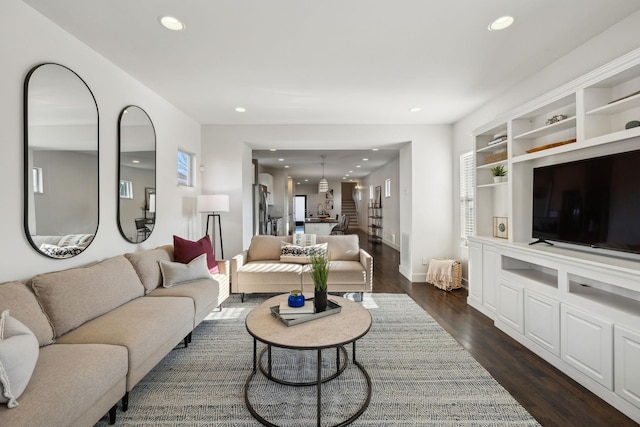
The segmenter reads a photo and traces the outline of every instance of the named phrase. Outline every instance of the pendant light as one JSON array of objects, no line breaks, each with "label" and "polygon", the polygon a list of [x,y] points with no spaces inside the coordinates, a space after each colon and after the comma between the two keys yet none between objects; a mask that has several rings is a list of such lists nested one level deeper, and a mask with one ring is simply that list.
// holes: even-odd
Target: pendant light
[{"label": "pendant light", "polygon": [[321,193],[325,193],[328,191],[329,185],[328,187],[328,182],[324,176],[324,161],[326,157],[327,156],[323,154],[322,156],[321,154],[322,160],[322,177],[318,185],[318,192]]}]

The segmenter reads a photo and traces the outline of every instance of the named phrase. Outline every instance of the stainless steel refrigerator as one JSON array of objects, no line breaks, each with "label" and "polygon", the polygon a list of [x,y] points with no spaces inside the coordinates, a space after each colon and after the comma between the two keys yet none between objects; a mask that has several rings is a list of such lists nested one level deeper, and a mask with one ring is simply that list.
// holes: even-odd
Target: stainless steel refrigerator
[{"label": "stainless steel refrigerator", "polygon": [[264,185],[255,185],[254,200],[254,234],[268,234],[267,226],[268,218],[267,191],[267,187]]}]

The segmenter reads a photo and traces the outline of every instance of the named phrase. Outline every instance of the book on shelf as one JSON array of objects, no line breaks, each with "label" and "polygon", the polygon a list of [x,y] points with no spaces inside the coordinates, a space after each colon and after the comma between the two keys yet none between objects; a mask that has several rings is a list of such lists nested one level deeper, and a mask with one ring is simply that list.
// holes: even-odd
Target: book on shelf
[{"label": "book on shelf", "polygon": [[504,141],[507,140],[507,136],[505,135],[506,136],[501,136],[494,139],[488,142],[487,145],[490,146]]}]

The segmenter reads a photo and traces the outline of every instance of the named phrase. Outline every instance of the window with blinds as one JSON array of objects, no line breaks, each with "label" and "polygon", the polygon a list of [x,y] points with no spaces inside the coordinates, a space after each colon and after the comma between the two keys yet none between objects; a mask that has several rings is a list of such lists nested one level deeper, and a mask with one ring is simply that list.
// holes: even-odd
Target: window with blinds
[{"label": "window with blinds", "polygon": [[460,155],[460,237],[462,246],[468,246],[468,237],[475,235],[474,204],[475,176],[473,152],[468,152]]}]

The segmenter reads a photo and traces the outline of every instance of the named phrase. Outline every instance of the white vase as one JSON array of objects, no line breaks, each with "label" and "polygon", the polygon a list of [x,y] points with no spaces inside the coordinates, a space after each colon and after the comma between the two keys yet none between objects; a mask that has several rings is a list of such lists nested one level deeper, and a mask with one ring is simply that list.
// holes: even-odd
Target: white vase
[{"label": "white vase", "polygon": [[505,181],[506,179],[506,177],[504,176],[494,176],[493,179],[494,179],[494,183],[500,183]]}]

